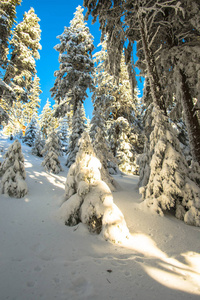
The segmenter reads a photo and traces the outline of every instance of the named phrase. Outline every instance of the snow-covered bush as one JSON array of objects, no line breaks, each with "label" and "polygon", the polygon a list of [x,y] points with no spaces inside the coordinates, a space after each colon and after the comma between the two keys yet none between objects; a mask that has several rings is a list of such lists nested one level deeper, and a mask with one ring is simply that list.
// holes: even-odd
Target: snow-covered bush
[{"label": "snow-covered bush", "polygon": [[8,150],[4,156],[4,160],[1,167],[1,172],[3,175],[1,181],[1,193],[3,194],[7,194],[12,197],[20,198],[27,194],[28,190],[27,185],[25,181],[26,175],[24,165],[24,158],[21,149],[21,145],[18,140],[15,140],[13,144],[8,148]]},{"label": "snow-covered bush", "polygon": [[101,163],[97,158],[92,147],[88,133],[84,132],[80,140],[80,144],[75,163],[71,165],[67,177],[65,189],[65,196],[66,200],[62,205],[59,211],[60,216],[68,226],[73,226],[81,222],[87,226],[90,232],[100,234],[107,240],[114,242],[120,242],[129,237],[129,231],[126,225],[123,214],[121,212],[113,202],[112,194],[107,184],[101,180],[101,171],[100,173]]},{"label": "snow-covered bush", "polygon": [[43,165],[47,171],[50,171],[56,174],[58,174],[61,170],[62,172],[62,168],[59,161],[58,156],[62,153],[61,148],[61,144],[59,138],[55,132],[56,131],[52,131],[49,135],[49,136],[45,144],[45,146],[42,152],[42,154],[44,154],[45,155],[44,160],[42,163],[42,167]]},{"label": "snow-covered bush", "polygon": [[159,109],[155,107],[153,112],[154,120],[154,129],[150,136],[150,147],[149,151],[152,155],[150,166],[150,172],[147,185],[140,188],[145,203],[155,211],[162,215],[165,210],[175,209],[176,217],[179,219],[183,220],[190,225],[200,226],[200,189],[192,178],[186,161],[181,151],[179,141],[167,119]]}]

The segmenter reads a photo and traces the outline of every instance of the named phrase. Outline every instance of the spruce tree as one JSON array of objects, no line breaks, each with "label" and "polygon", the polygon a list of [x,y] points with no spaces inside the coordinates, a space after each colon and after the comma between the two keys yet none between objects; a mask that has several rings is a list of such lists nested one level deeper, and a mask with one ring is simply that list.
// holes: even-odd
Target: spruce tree
[{"label": "spruce tree", "polygon": [[[127,67],[126,68],[124,55],[121,56],[120,69],[118,81],[115,81],[114,77],[109,74],[108,69],[107,39],[105,39],[101,45],[102,47],[101,51],[95,54],[95,62],[97,63],[96,72],[96,81],[97,87],[93,96],[94,108],[95,115],[102,109],[104,111],[108,137],[108,141],[110,142],[110,147],[113,153],[114,157],[117,157],[120,168],[123,167],[121,171],[131,173],[136,169],[136,159],[135,161],[136,152],[133,145],[130,144],[133,139],[133,132],[137,136],[139,132],[136,120],[138,116],[137,107],[137,96],[136,89],[133,94],[130,84]],[[125,159],[126,161],[126,168],[125,165]],[[124,154],[121,152],[125,151]],[[99,114],[98,118],[100,118]]]},{"label": "spruce tree", "polygon": [[93,38],[89,31],[89,29],[84,21],[83,10],[80,6],[78,6],[69,27],[65,27],[63,34],[59,35],[60,44],[56,45],[55,48],[59,53],[59,57],[60,69],[54,73],[56,78],[54,86],[51,90],[51,94],[59,105],[58,105],[56,113],[57,116],[65,116],[68,111],[72,109],[74,115],[80,102],[82,103],[87,97],[86,89],[93,89],[93,82],[92,75],[94,68],[94,64],[91,57],[91,53],[93,50]]},{"label": "spruce tree", "polygon": [[[130,129],[130,125],[126,119],[122,117],[119,117],[114,124],[117,128],[117,136],[112,136],[111,134],[111,139],[115,140],[116,154],[115,156],[118,161],[119,170],[126,174],[133,174],[136,168],[136,163],[134,160],[133,156],[132,147],[130,143],[130,139],[129,139],[131,131]],[[112,130],[112,128],[111,127],[110,131],[116,133],[116,130]],[[111,144],[111,150],[112,148],[112,142]]]},{"label": "spruce tree", "polygon": [[66,166],[69,167],[70,167],[73,162],[75,161],[76,155],[78,151],[79,140],[82,134],[86,129],[87,127],[85,123],[86,121],[85,112],[83,104],[80,103],[78,106],[76,111],[72,119],[72,131],[70,136],[69,139],[68,152],[67,150],[68,158],[67,156]]},{"label": "spruce tree", "polygon": [[55,119],[53,115],[53,111],[50,106],[50,102],[48,98],[45,105],[43,108],[42,112],[40,116],[40,122],[39,120],[41,130],[43,137],[43,139],[45,139],[49,136],[48,135],[55,126]]},{"label": "spruce tree", "polygon": [[197,184],[193,181],[191,179],[187,163],[181,151],[179,141],[171,127],[166,116],[161,111],[158,107],[155,107],[153,111],[153,118],[154,128],[150,136],[150,145],[149,152],[151,157],[149,175],[148,181],[146,185],[140,188],[144,202],[153,210],[162,215],[164,211],[169,210],[173,208],[175,211],[176,217],[184,221],[190,225],[200,226],[200,210],[199,206],[200,200],[200,189]]},{"label": "spruce tree", "polygon": [[42,162],[42,166],[44,166],[47,171],[57,174],[62,170],[58,156],[60,156],[62,152],[61,148],[61,144],[58,136],[55,131],[52,131],[49,135],[47,140],[46,141],[45,146],[42,152],[43,155],[44,153],[44,161]]},{"label": "spruce tree", "polygon": [[38,114],[38,109],[40,108],[40,104],[41,100],[39,97],[42,92],[40,89],[40,80],[38,76],[36,74],[33,79],[32,84],[30,90],[28,94],[28,102],[22,105],[23,123],[23,124],[27,124],[30,123],[31,120],[34,114],[36,117]]},{"label": "spruce tree", "polygon": [[32,154],[38,156],[38,157],[42,157],[43,155],[43,150],[45,145],[45,141],[41,138],[41,134],[40,131],[38,131],[35,137],[34,145],[33,146],[32,150]]},{"label": "spruce tree", "polygon": [[39,59],[40,58],[38,50],[41,49],[40,40],[40,35],[41,31],[38,22],[40,21],[32,7],[28,12],[24,14],[23,21],[18,24],[14,30],[13,36],[11,40],[12,51],[10,60],[4,77],[4,81],[8,84],[11,84],[18,98],[18,101],[23,100],[27,100],[27,94],[30,90],[33,78],[36,73],[35,59]]},{"label": "spruce tree", "polygon": [[34,116],[26,128],[25,133],[25,135],[23,139],[23,142],[30,147],[32,147],[34,144],[34,140],[35,142],[36,135],[38,131],[38,126],[37,121]]},{"label": "spruce tree", "polygon": [[100,127],[96,127],[96,133],[93,142],[93,146],[95,154],[100,161],[101,163],[101,176],[102,180],[106,182],[106,183],[113,192],[116,188],[116,184],[114,180],[110,175],[109,172],[112,174],[116,174],[118,170],[115,170],[115,172],[110,171],[111,165],[113,169],[117,169],[117,162],[115,158],[113,157],[112,153],[109,149],[108,144],[103,133],[103,132]]},{"label": "spruce tree", "polygon": [[68,146],[68,138],[69,134],[68,127],[68,122],[67,117],[62,118],[59,122],[59,126],[57,130],[57,135],[58,133],[61,143],[62,150],[65,154],[67,152]]},{"label": "spruce tree", "polygon": [[21,149],[21,145],[18,140],[15,140],[13,144],[8,148],[8,150],[4,156],[4,160],[1,167],[1,171],[3,175],[1,181],[1,193],[3,194],[7,194],[11,197],[21,198],[22,197],[27,194],[28,191],[26,182],[25,181],[26,175],[24,165],[24,158]]},{"label": "spruce tree", "polygon": [[5,0],[0,2],[0,124],[4,123],[8,123],[9,117],[8,113],[12,103],[16,100],[16,96],[11,87],[2,80],[8,62],[9,46],[9,40],[11,36],[12,28],[15,22],[16,14],[16,6],[21,5],[21,0]]},{"label": "spruce tree", "polygon": [[102,235],[104,239],[114,242],[119,243],[125,240],[129,237],[129,232],[123,215],[116,205],[113,203],[113,199],[111,191],[104,181],[102,181],[100,171],[101,165],[100,161],[96,158],[88,133],[84,132],[80,140],[79,139],[80,144],[75,163],[70,168],[67,176],[65,188],[65,196],[66,200],[62,205],[59,211],[59,215],[68,226],[74,226],[81,222],[86,225],[90,232]]},{"label": "spruce tree", "polygon": [[17,6],[21,4],[21,0],[4,0],[0,2],[0,37],[1,35],[0,42],[0,67],[5,69],[7,64],[7,56],[9,52],[9,39],[11,35],[11,31],[15,21],[16,15],[16,6]]}]

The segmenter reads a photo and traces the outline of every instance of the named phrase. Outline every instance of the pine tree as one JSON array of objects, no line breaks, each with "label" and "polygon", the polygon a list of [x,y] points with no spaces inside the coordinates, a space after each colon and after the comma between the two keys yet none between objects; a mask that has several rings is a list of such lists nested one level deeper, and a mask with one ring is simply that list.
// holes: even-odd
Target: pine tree
[{"label": "pine tree", "polygon": [[99,127],[102,132],[103,132],[104,136],[106,136],[105,127],[105,121],[101,107],[98,107],[94,101],[93,109],[93,113],[92,111],[93,116],[91,120],[90,127],[90,132],[89,132],[92,142],[94,141],[96,133]]},{"label": "pine tree", "polygon": [[[136,162],[134,162],[132,150],[132,146],[131,146],[129,138],[130,134],[130,126],[126,118],[121,117],[119,118],[118,118],[114,125],[117,126],[117,139],[116,140],[116,136],[110,137],[115,141],[116,153],[115,157],[117,158],[120,171],[121,171],[126,174],[133,174],[135,170],[136,166]],[[114,129],[113,132],[116,132]],[[111,148],[112,150],[112,146],[111,144]],[[112,127],[111,130],[112,132]]]},{"label": "pine tree", "polygon": [[33,117],[30,122],[26,128],[25,135],[23,139],[23,142],[30,147],[32,147],[34,144],[34,140],[35,142],[36,135],[38,131],[38,125],[36,120],[35,117]]},{"label": "pine tree", "polygon": [[184,221],[190,225],[200,226],[200,211],[199,207],[200,197],[200,188],[196,185],[194,181],[192,182],[189,172],[187,163],[182,154],[179,142],[168,121],[167,117],[163,114],[159,108],[154,108],[153,115],[154,128],[150,137],[150,148],[149,150],[152,156],[148,182],[145,186],[140,188],[140,191],[146,204],[155,211],[162,215],[164,211],[174,208],[175,209],[176,217]]},{"label": "pine tree", "polygon": [[57,135],[58,133],[61,143],[62,150],[65,154],[67,152],[68,146],[68,138],[69,134],[68,127],[68,122],[67,117],[62,118],[59,122],[59,126],[57,130]]},{"label": "pine tree", "polygon": [[57,174],[61,171],[62,171],[62,168],[59,161],[58,156],[60,156],[62,152],[61,149],[61,144],[58,136],[55,131],[52,131],[49,135],[48,139],[46,141],[45,146],[42,152],[42,154],[44,154],[45,155],[44,160],[42,163],[42,166],[44,166],[46,170],[54,173]]},{"label": "pine tree", "polygon": [[0,44],[0,65],[2,68],[6,68],[7,62],[7,56],[9,52],[9,39],[11,35],[11,31],[16,17],[16,6],[17,6],[21,4],[21,0],[4,0],[0,2],[0,37],[1,35]]},{"label": "pine tree", "polygon": [[93,38],[89,31],[89,29],[84,22],[83,9],[78,5],[74,17],[70,23],[70,27],[65,27],[64,32],[59,36],[60,44],[56,45],[55,48],[59,53],[59,57],[60,69],[54,73],[56,78],[54,86],[51,90],[51,94],[59,105],[56,114],[58,116],[65,116],[68,110],[72,110],[74,115],[76,111],[79,103],[84,101],[87,97],[86,89],[93,89],[93,84],[92,73],[94,69],[94,65],[90,55],[94,48],[93,43]]},{"label": "pine tree", "polygon": [[11,56],[4,78],[4,81],[8,84],[12,84],[14,90],[18,97],[18,101],[27,99],[27,94],[30,90],[32,82],[32,79],[36,73],[35,59],[39,59],[39,55],[38,50],[41,49],[40,40],[40,35],[41,31],[38,23],[39,19],[35,13],[32,7],[28,12],[24,14],[24,17],[22,22],[18,24],[14,30],[13,36],[10,44],[11,44],[13,50]]},{"label": "pine tree", "polygon": [[37,156],[39,157],[43,157],[43,150],[45,145],[45,141],[41,138],[41,134],[40,131],[38,131],[35,137],[34,145],[33,146],[32,150],[32,154]]},{"label": "pine tree", "polygon": [[42,112],[40,116],[40,126],[43,137],[43,139],[46,139],[51,131],[51,130],[55,128],[55,119],[53,115],[53,112],[50,106],[50,102],[48,98],[45,105],[43,108]]},{"label": "pine tree", "polygon": [[62,205],[59,212],[60,217],[64,220],[65,224],[69,226],[74,226],[81,222],[86,225],[89,231],[93,233],[100,234],[106,239],[116,243],[121,242],[129,237],[129,232],[122,213],[113,202],[112,193],[106,183],[102,181],[100,172],[101,164],[95,155],[90,140],[88,133],[84,132],[80,140],[80,144],[75,163],[70,168],[67,176],[65,188],[65,195],[66,201]]},{"label": "pine tree", "polygon": [[[117,167],[117,162],[115,158],[113,156],[111,151],[109,151],[108,144],[100,127],[97,127],[95,136],[93,142],[93,146],[95,154],[100,161],[101,163],[101,176],[102,180],[106,182],[106,183],[113,192],[116,188],[116,184],[113,178],[109,175],[111,165],[114,169],[118,168]],[[116,174],[118,170],[115,170],[116,171],[114,172],[110,172]]]},{"label": "pine tree", "polygon": [[[115,158],[117,156],[119,165],[122,168],[121,171],[131,173],[136,169],[136,162],[135,160],[136,152],[131,144],[131,138],[133,141],[133,136],[132,131],[134,131],[134,135],[138,136],[138,129],[135,129],[136,125],[134,122],[137,117],[137,99],[136,90],[133,94],[129,80],[127,68],[125,64],[125,59],[123,54],[121,61],[118,83],[113,79],[115,78],[108,73],[108,68],[107,64],[108,60],[107,49],[107,40],[104,40],[101,51],[95,54],[97,66],[96,80],[97,86],[93,98],[95,114],[100,114],[94,117],[100,119],[103,121],[102,114],[100,116],[101,106],[105,113],[105,117],[107,128],[108,140],[110,143],[110,147]],[[125,160],[126,162],[126,168],[125,165]],[[122,153],[124,151],[127,153]]]},{"label": "pine tree", "polygon": [[27,125],[26,124],[30,123],[31,120],[34,114],[35,118],[38,114],[38,109],[40,108],[40,104],[41,100],[39,97],[42,92],[40,89],[40,80],[38,76],[36,75],[35,75],[33,80],[32,83],[30,90],[28,94],[28,102],[22,105],[23,123],[23,124]]},{"label": "pine tree", "polygon": [[21,149],[21,145],[18,140],[15,140],[13,144],[9,147],[7,152],[4,157],[5,160],[2,164],[1,171],[3,174],[1,182],[1,193],[3,194],[7,194],[11,197],[21,198],[22,197],[27,194],[28,191],[26,182],[25,181],[26,175],[24,165],[24,158]]},{"label": "pine tree", "polygon": [[86,129],[86,127],[85,120],[86,122],[85,112],[83,104],[80,103],[73,117],[72,122],[72,131],[70,136],[69,139],[68,152],[67,150],[68,158],[67,156],[66,166],[69,167],[70,167],[73,162],[75,161],[76,155],[78,151],[78,147],[79,140],[82,134]]},{"label": "pine tree", "polygon": [[9,109],[12,105],[13,101],[17,100],[16,99],[16,96],[11,87],[2,80],[8,61],[7,57],[9,52],[9,39],[11,35],[12,28],[15,21],[16,15],[16,6],[20,5],[21,4],[21,0],[5,0],[0,2],[0,58],[0,123],[1,125],[4,121],[7,125],[9,118],[9,114],[8,116]]}]

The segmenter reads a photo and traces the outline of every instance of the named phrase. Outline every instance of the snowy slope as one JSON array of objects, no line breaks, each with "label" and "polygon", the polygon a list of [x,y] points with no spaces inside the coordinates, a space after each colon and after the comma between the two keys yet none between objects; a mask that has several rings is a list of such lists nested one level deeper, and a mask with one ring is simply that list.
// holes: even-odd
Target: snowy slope
[{"label": "snowy slope", "polygon": [[[64,171],[56,175],[47,173],[41,165],[43,158],[34,157],[31,153],[31,148],[22,144],[22,149],[25,159],[25,165],[29,192],[23,199],[16,199],[4,195],[0,195],[0,299],[30,300],[41,299],[45,300],[60,299],[74,300],[85,299],[105,300],[109,299],[138,300],[164,299],[169,300],[200,299],[200,228],[188,226],[171,215],[161,217],[154,215],[141,205],[137,187],[138,178],[134,176],[114,176],[120,186],[117,192],[113,192],[114,200],[123,213],[132,236],[126,245],[114,245],[105,241],[98,236],[89,234],[86,228],[81,224],[75,227],[66,227],[59,219],[57,214],[64,194],[64,186],[68,169],[64,166],[65,158],[60,158]],[[0,138],[0,148],[5,152],[11,142]],[[2,152],[0,152],[0,161],[2,161]]]}]

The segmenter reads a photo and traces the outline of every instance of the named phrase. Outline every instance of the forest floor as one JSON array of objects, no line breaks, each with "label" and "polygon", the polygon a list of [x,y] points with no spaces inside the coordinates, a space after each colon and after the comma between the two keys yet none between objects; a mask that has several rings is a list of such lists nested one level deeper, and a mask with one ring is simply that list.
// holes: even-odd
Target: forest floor
[{"label": "forest floor", "polygon": [[[65,226],[58,217],[57,213],[63,200],[65,182],[68,170],[65,166],[65,157],[61,157],[61,163],[64,170],[57,175],[46,172],[41,165],[43,159],[33,156],[29,147],[22,143],[22,151],[25,158],[26,180],[29,191],[25,197],[20,199],[11,198],[0,194],[0,300],[48,300],[59,299],[74,300],[85,299],[106,300],[110,299],[121,300],[153,300],[157,299],[176,300],[200,299],[200,228],[189,226],[169,214],[162,217],[154,214],[142,205],[137,186],[138,176],[116,175],[115,179],[119,185],[117,191],[113,192],[114,202],[120,209],[124,215],[128,227],[132,235],[130,240],[125,244],[117,245],[104,241],[100,236],[90,234],[83,224],[72,227]],[[11,142],[0,136],[0,161]]]}]

